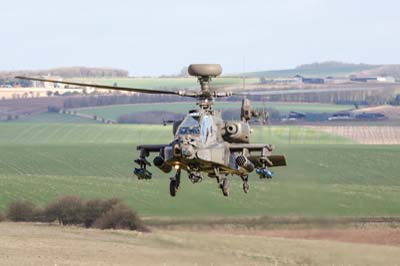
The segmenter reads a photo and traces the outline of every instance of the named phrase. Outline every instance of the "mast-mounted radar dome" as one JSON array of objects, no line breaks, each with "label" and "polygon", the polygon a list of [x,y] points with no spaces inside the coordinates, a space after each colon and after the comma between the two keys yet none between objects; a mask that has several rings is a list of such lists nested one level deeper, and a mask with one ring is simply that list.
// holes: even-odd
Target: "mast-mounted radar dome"
[{"label": "mast-mounted radar dome", "polygon": [[190,66],[189,64],[188,72],[191,76],[204,77],[216,77],[222,74],[222,69],[221,65],[217,64],[191,64]]}]

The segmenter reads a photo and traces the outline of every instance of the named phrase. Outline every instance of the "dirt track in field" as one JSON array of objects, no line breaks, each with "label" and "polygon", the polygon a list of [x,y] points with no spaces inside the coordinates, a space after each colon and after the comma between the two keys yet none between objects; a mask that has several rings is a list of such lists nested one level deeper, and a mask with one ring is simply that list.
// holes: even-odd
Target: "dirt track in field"
[{"label": "dirt track in field", "polygon": [[238,218],[217,218],[206,220],[179,220],[154,218],[149,220],[154,224],[153,228],[157,229],[173,231],[188,231],[218,234],[253,236],[265,238],[278,238],[308,240],[317,240],[336,241],[348,243],[370,244],[377,245],[400,246],[400,217],[307,217],[242,217]]},{"label": "dirt track in field", "polygon": [[263,230],[229,231],[225,232],[229,234],[249,235],[263,237],[275,237],[293,239],[320,240],[337,241],[351,243],[370,244],[400,246],[400,229],[390,228],[378,228],[374,229],[301,229],[279,230]]}]

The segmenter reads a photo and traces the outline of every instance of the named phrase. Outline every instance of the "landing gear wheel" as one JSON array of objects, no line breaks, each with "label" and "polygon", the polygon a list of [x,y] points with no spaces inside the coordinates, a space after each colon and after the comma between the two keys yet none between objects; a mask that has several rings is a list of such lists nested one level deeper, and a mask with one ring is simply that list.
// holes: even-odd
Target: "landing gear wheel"
[{"label": "landing gear wheel", "polygon": [[243,189],[244,193],[248,193],[249,189],[249,185],[246,181],[244,184],[243,182]]},{"label": "landing gear wheel", "polygon": [[175,197],[176,196],[177,188],[177,183],[175,179],[171,179],[170,184],[170,195],[171,197]]},{"label": "landing gear wheel", "polygon": [[180,186],[180,185],[181,169],[178,169],[175,175],[175,182],[176,180],[175,187],[176,192],[179,188]]},{"label": "landing gear wheel", "polygon": [[229,180],[226,178],[224,178],[221,185],[221,189],[223,193],[223,195],[227,197],[228,195],[229,197]]}]

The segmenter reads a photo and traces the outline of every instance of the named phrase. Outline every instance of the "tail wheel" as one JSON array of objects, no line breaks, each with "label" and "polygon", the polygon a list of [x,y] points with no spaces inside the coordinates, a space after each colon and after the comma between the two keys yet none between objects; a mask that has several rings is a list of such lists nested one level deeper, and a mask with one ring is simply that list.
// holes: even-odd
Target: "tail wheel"
[{"label": "tail wheel", "polygon": [[229,180],[226,178],[225,177],[222,183],[222,187],[221,185],[222,191],[224,196],[228,196],[229,194]]},{"label": "tail wheel", "polygon": [[171,179],[170,184],[170,194],[173,198],[174,197],[176,196],[177,188],[177,183],[175,179]]}]

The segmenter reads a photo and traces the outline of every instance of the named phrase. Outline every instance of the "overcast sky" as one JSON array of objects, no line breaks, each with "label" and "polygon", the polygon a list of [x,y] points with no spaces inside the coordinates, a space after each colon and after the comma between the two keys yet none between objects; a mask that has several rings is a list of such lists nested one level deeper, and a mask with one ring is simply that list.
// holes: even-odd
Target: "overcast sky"
[{"label": "overcast sky", "polygon": [[9,1],[5,0],[1,2],[0,29],[0,70],[29,69],[38,69],[66,66],[116,67],[129,70],[131,75],[154,75],[178,73],[182,67],[191,63],[221,63],[225,73],[242,72],[244,61],[246,71],[292,68],[300,64],[329,60],[378,64],[400,64],[400,1],[380,0],[248,0],[244,1],[228,0],[148,0],[144,1],[122,0],[105,1],[101,0],[15,0]]}]

